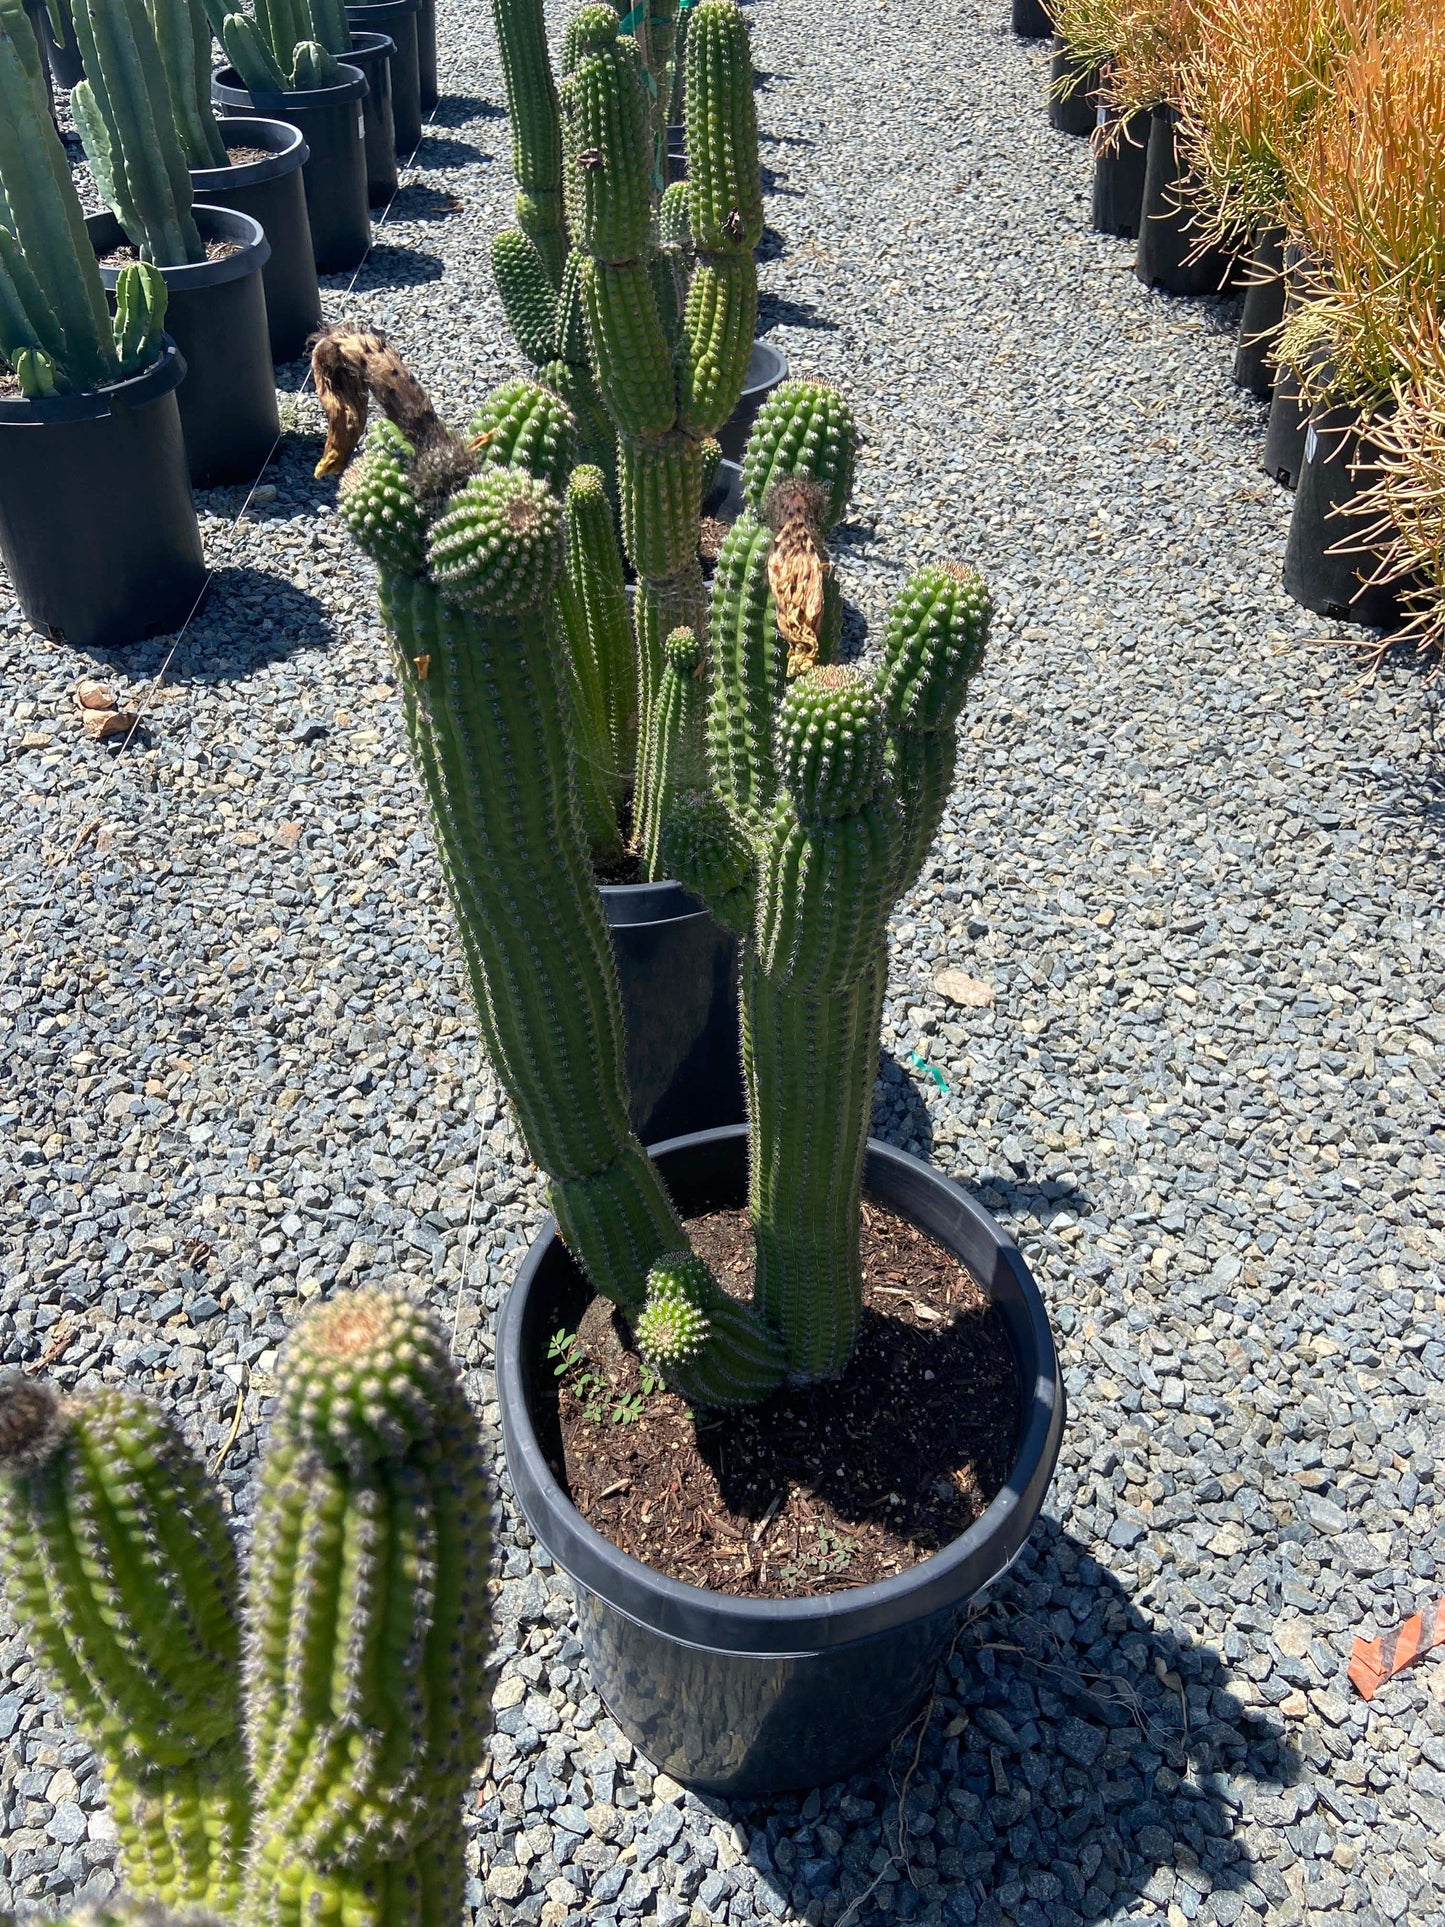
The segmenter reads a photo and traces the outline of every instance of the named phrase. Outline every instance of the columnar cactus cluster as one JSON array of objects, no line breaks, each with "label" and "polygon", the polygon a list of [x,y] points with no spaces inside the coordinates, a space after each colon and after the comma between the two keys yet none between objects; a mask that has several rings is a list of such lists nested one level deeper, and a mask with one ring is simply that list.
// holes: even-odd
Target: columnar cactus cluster
[{"label": "columnar cactus cluster", "polygon": [[338,61],[350,50],[352,42],[343,0],[254,0],[254,13],[226,10],[225,0],[206,0],[213,28],[244,87],[258,93],[312,90],[335,85],[339,78]]},{"label": "columnar cactus cluster", "polygon": [[485,1744],[486,1499],[479,1437],[437,1321],[398,1295],[366,1290],[331,1300],[309,1314],[282,1353],[245,1596],[216,1488],[171,1423],[147,1399],[112,1389],[65,1399],[17,1372],[0,1377],[0,1562],[9,1598],[48,1682],[100,1756],[127,1886],[133,1898],[260,1927],[353,1922],[359,1927],[454,1927],[462,1902],[461,1794]]},{"label": "columnar cactus cluster", "polygon": [[[656,787],[671,779],[650,757],[668,635],[686,626],[705,644],[706,602],[697,554],[704,481],[717,463],[713,437],[735,408],[745,379],[758,311],[754,250],[762,236],[763,217],[748,31],[736,0],[705,0],[689,12],[684,87],[689,179],[663,194],[662,163],[675,48],[676,9],[666,4],[629,14],[630,33],[609,4],[583,5],[567,25],[560,89],[548,61],[540,0],[494,0],[511,108],[518,228],[497,237],[492,256],[499,291],[522,349],[575,410],[584,460],[604,471],[613,487],[627,559],[636,575],[635,644],[622,686],[635,711],[635,762],[616,771],[619,786],[635,781],[634,823],[657,821]],[[647,874],[655,876],[656,836],[640,845]]]},{"label": "columnar cactus cluster", "polygon": [[50,116],[41,52],[21,0],[0,0],[0,352],[24,394],[34,397],[93,390],[136,373],[154,361],[161,348],[167,289],[155,268],[144,261],[122,269],[117,288],[117,313],[112,319],[67,158]]},{"label": "columnar cactus cluster", "polygon": [[[190,161],[179,130],[171,92],[172,67],[188,86],[187,101],[195,117],[199,114],[191,22],[183,7],[172,7],[164,22],[168,31],[184,33],[184,45],[171,48],[172,61],[164,61],[156,28],[143,0],[74,0],[75,29],[87,76],[71,91],[72,108],[98,188],[142,259],[166,267],[203,261],[206,251],[191,213]],[[225,157],[213,119],[209,133]],[[217,164],[208,150],[206,165]]]},{"label": "columnar cactus cluster", "polygon": [[558,398],[511,383],[486,405],[471,435],[417,448],[384,423],[342,489],[345,517],[380,570],[382,604],[488,1046],[569,1245],[671,1384],[704,1406],[755,1400],[789,1376],[830,1377],[846,1366],[861,1318],[861,1186],[885,981],[887,920],[934,839],[952,782],[956,720],[985,646],[991,605],[983,581],[969,569],[923,568],[894,605],[876,677],[836,665],[842,610],[824,540],[846,509],[857,441],[849,407],[832,389],[797,381],[782,386],[762,409],[744,464],[745,510],[723,543],[706,627],[674,626],[663,645],[643,764],[662,772],[640,821],[649,860],[683,882],[743,937],[743,1035],[752,1142],[750,1202],[758,1254],[753,1306],[732,1300],[692,1251],[653,1167],[627,1128],[619,993],[591,866],[587,760],[607,751],[556,635],[587,632],[588,514],[601,513],[602,477],[583,468],[558,495],[568,453]]}]

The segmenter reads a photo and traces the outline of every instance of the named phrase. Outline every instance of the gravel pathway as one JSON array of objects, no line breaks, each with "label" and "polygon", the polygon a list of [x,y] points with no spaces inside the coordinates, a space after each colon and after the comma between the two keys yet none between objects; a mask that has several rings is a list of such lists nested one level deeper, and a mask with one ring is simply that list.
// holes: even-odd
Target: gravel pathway
[{"label": "gravel pathway", "polygon": [[[1289,501],[1256,471],[1262,412],[1229,385],[1231,304],[1179,304],[1138,287],[1126,247],[1087,233],[1087,151],[1044,123],[1044,53],[1007,35],[1000,8],[760,0],[753,13],[772,192],[765,323],[799,370],[837,378],[858,401],[870,439],[841,560],[860,644],[915,559],[966,556],[985,568],[1001,605],[996,645],[968,726],[958,801],[916,896],[898,918],[878,1128],[957,1173],[1015,1230],[1051,1299],[1064,1350],[1073,1418],[1047,1516],[1014,1574],[960,1637],[926,1716],[885,1763],[846,1785],[752,1809],[698,1800],[651,1772],[609,1722],[580,1667],[565,1591],[507,1510],[500,1539],[498,1735],[474,1814],[478,1916],[522,1923],[925,1922],[1445,1922],[1445,1660],[1427,1661],[1364,1706],[1343,1678],[1354,1632],[1386,1628],[1445,1589],[1445,1331],[1440,890],[1445,788],[1430,691],[1393,661],[1373,683],[1277,587]],[[303,1300],[346,1282],[403,1276],[447,1308],[491,1430],[489,1317],[542,1208],[477,1043],[365,577],[311,474],[320,421],[302,398],[297,432],[238,528],[239,491],[207,498],[206,539],[221,578],[125,754],[82,741],[68,692],[87,670],[136,695],[169,655],[161,644],[98,665],[33,637],[1,601],[4,1078],[1,1357],[161,1389],[214,1458],[244,1515],[274,1349]],[[328,305],[386,325],[455,416],[517,362],[490,291],[485,244],[509,197],[500,81],[483,9],[452,7],[443,31],[446,101],[366,273]],[[0,1906],[105,1891],[114,1848],[91,1761],[38,1689],[13,1627],[0,1617]]]}]

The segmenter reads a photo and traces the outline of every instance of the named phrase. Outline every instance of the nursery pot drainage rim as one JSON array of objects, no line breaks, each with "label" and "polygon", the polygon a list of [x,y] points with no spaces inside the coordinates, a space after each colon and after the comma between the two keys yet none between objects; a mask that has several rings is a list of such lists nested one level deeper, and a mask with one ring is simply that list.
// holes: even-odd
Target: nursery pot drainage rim
[{"label": "nursery pot drainage rim", "polygon": [[304,166],[310,151],[302,131],[289,122],[249,116],[219,116],[216,120],[224,142],[230,134],[236,145],[266,146],[268,140],[280,135],[285,137],[264,159],[219,167],[192,168],[190,173],[194,202],[205,203],[208,191],[247,188],[285,177]]},{"label": "nursery pot drainage rim", "polygon": [[[1052,1478],[1065,1418],[1064,1387],[1043,1299],[1015,1243],[960,1186],[920,1159],[870,1139],[864,1191],[945,1244],[990,1293],[1003,1319],[1020,1377],[1019,1433],[1007,1481],[980,1519],[951,1545],[885,1581],[807,1599],[740,1599],[660,1575],[611,1543],[583,1519],[552,1472],[533,1417],[535,1372],[562,1292],[589,1295],[548,1217],[504,1300],[497,1338],[496,1379],[507,1465],[523,1515],[542,1546],[577,1588],[579,1619],[594,1686],[642,1751],[684,1782],[740,1796],[833,1782],[883,1750],[905,1725],[924,1695],[962,1609],[1006,1572],[1030,1535]],[[740,1124],[658,1144],[650,1151],[684,1209],[741,1202],[746,1193],[747,1127]]]}]

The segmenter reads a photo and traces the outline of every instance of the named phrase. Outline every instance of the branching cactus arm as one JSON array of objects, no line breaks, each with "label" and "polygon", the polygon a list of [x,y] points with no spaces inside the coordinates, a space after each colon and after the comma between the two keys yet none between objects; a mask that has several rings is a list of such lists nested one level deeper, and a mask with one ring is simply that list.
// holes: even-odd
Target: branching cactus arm
[{"label": "branching cactus arm", "polygon": [[225,166],[229,158],[210,103],[212,27],[199,0],[146,0],[170,91],[173,113],[190,168]]},{"label": "branching cactus arm", "polygon": [[493,15],[501,52],[512,137],[512,168],[517,185],[516,212],[519,228],[533,243],[553,285],[560,286],[566,250],[562,200],[562,149],[556,86],[549,55],[542,0],[493,0]]}]

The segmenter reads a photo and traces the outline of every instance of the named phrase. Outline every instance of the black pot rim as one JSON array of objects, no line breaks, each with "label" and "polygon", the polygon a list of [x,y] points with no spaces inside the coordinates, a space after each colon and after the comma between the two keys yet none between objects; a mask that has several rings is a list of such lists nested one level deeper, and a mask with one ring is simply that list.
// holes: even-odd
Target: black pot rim
[{"label": "black pot rim", "polygon": [[287,112],[298,112],[363,98],[368,90],[368,81],[360,70],[343,61],[338,63],[343,79],[330,87],[304,90],[253,91],[243,85],[234,67],[222,66],[212,73],[213,98],[223,105],[231,104],[226,97],[259,105],[273,105],[278,111],[267,118],[285,119]]},{"label": "black pot rim", "polygon": [[309,147],[300,129],[287,122],[259,117],[222,117],[216,121],[225,142],[228,130],[234,130],[238,145],[264,145],[264,136],[269,129],[286,137],[265,160],[214,168],[190,169],[193,194],[203,203],[207,189],[246,188],[285,176],[300,169],[309,157]]},{"label": "black pot rim", "polygon": [[609,925],[630,927],[679,921],[709,914],[702,902],[675,880],[663,880],[633,884],[604,884],[599,886]]},{"label": "black pot rim", "polygon": [[365,18],[370,16],[393,15],[400,13],[418,13],[422,10],[423,0],[349,0],[345,10],[348,21],[364,22]]},{"label": "black pot rim", "polygon": [[[735,1598],[671,1579],[623,1552],[588,1524],[555,1480],[533,1428],[526,1400],[527,1369],[521,1344],[526,1297],[557,1232],[554,1217],[546,1218],[504,1300],[496,1341],[496,1381],[508,1470],[527,1523],[555,1562],[578,1583],[636,1624],[639,1597],[657,1609],[646,1624],[670,1638],[706,1649],[775,1656],[836,1648],[962,1604],[1007,1571],[1028,1537],[1056,1461],[1064,1420],[1064,1393],[1053,1336],[1040,1292],[1015,1243],[966,1192],[932,1165],[870,1138],[868,1166],[888,1165],[946,1190],[1015,1276],[1026,1305],[1030,1335],[1039,1367],[1007,1482],[977,1522],[951,1545],[893,1577],[854,1589],[803,1600]],[[746,1138],[747,1126],[736,1124],[648,1147],[659,1160],[696,1146]],[[977,1568],[976,1584],[965,1575],[970,1566]]]},{"label": "black pot rim", "polygon": [[[260,223],[250,216],[228,209],[196,203],[191,210],[202,239],[235,242],[238,250],[219,259],[173,267],[161,266],[157,269],[171,292],[189,293],[234,282],[260,272],[270,258],[271,248]],[[116,244],[103,238],[111,229],[125,239],[119,220],[109,210],[86,217],[86,226],[98,253]],[[122,269],[100,265],[101,278],[108,291],[113,290]]]},{"label": "black pot rim", "polygon": [[351,54],[363,54],[369,57],[383,57],[389,60],[396,54],[396,43],[392,36],[378,29],[363,29],[352,34]]},{"label": "black pot rim", "polygon": [[758,394],[764,394],[787,378],[789,373],[789,363],[787,355],[771,343],[758,337],[751,345],[749,360],[760,351],[764,358],[771,358],[774,370],[754,380],[745,382],[740,392],[739,400]]},{"label": "black pot rim", "polygon": [[186,360],[170,336],[166,335],[160,355],[148,368],[119,382],[86,392],[36,398],[20,396],[0,398],[0,427],[34,427],[106,418],[121,409],[146,405],[178,387],[186,372]]}]

